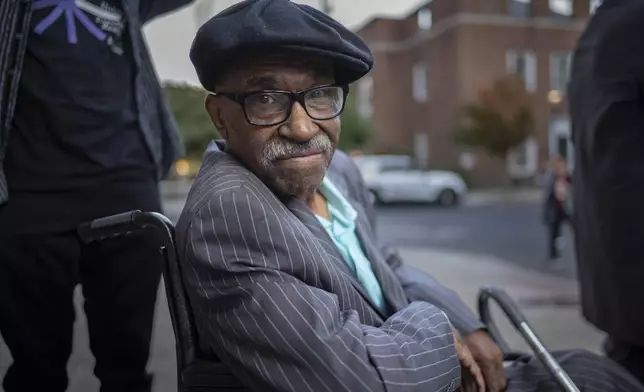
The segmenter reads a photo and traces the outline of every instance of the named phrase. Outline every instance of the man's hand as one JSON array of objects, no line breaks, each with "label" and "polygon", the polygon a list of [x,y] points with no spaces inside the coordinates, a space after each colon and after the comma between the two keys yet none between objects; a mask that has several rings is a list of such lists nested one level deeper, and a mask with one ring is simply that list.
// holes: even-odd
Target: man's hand
[{"label": "man's hand", "polygon": [[482,330],[474,332],[466,337],[463,342],[466,345],[480,369],[484,378],[486,387],[488,392],[500,392],[504,391],[507,385],[507,380],[505,374],[503,363],[503,355],[500,349],[487,333]]},{"label": "man's hand", "polygon": [[460,392],[485,392],[486,388],[483,376],[481,370],[477,364],[467,346],[459,339],[458,335],[455,330],[454,335],[455,347],[462,369],[462,378]]}]

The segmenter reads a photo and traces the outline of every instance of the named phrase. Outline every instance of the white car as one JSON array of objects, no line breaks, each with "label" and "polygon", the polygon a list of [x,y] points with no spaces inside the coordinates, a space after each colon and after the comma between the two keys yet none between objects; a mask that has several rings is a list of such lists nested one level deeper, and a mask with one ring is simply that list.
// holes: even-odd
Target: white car
[{"label": "white car", "polygon": [[448,171],[436,170],[423,171],[414,168],[413,159],[408,156],[386,155],[356,156],[354,160],[361,171],[367,186],[378,203],[414,202],[437,203],[444,206],[456,206],[466,195],[468,189],[463,179],[456,173]]}]

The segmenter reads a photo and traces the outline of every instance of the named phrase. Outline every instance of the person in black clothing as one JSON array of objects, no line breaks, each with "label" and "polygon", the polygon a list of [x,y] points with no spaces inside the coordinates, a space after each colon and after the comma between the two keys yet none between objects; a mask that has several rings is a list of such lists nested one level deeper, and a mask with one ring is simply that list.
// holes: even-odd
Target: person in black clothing
[{"label": "person in black clothing", "polygon": [[85,221],[130,210],[161,211],[158,183],[181,152],[178,134],[152,66],[141,32],[142,24],[156,16],[188,4],[191,0],[42,0],[26,1],[3,0],[0,24],[16,37],[0,54],[0,79],[6,87],[0,101],[0,303],[0,331],[12,354],[13,361],[3,381],[5,391],[64,391],[69,383],[66,368],[71,351],[74,319],[73,292],[78,283],[82,284],[90,336],[90,346],[96,358],[95,373],[101,382],[101,392],[151,391],[151,377],[146,370],[149,354],[156,296],[161,274],[161,262],[152,247],[146,246],[146,237],[140,234],[99,244],[83,245],[76,234],[77,225]]},{"label": "person in black clothing", "polygon": [[644,296],[642,288],[644,277],[644,43],[641,38],[644,33],[644,2],[640,0],[605,0],[590,20],[575,49],[568,92],[575,160],[575,170],[573,176],[575,212],[574,217],[576,248],[583,315],[595,326],[607,334],[606,354],[644,382]]},{"label": "person in black clothing", "polygon": [[545,222],[548,228],[548,256],[551,261],[560,258],[562,230],[563,224],[570,221],[571,178],[568,172],[567,163],[562,157],[557,157],[546,180],[546,194],[544,210]]}]

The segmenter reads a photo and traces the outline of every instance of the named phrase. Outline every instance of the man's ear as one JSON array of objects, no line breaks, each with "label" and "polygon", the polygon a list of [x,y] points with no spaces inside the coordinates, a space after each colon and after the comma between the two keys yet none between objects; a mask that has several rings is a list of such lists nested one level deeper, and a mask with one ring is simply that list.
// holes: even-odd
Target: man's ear
[{"label": "man's ear", "polygon": [[226,139],[228,138],[227,131],[225,124],[221,116],[221,109],[219,97],[212,94],[208,94],[205,101],[205,108],[213,124],[217,129],[223,138]]}]

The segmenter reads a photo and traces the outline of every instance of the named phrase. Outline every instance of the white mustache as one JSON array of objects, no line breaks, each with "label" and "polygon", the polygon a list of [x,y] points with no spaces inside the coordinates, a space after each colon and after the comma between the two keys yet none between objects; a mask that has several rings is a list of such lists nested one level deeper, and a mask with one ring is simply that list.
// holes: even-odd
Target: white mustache
[{"label": "white mustache", "polygon": [[273,161],[280,159],[287,159],[294,156],[308,155],[308,154],[320,152],[327,152],[333,148],[333,145],[329,137],[324,133],[320,132],[314,137],[305,143],[297,143],[284,139],[278,138],[270,140],[262,152],[262,159],[263,163],[268,164]]}]

